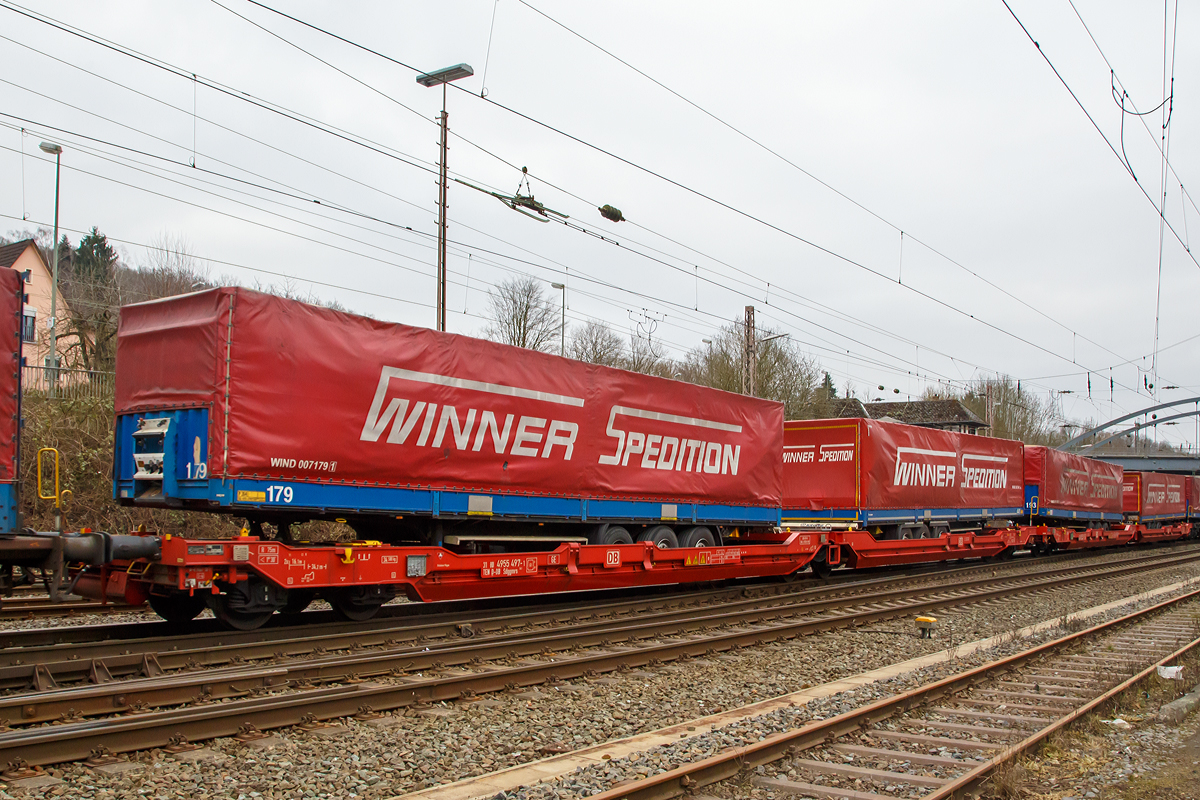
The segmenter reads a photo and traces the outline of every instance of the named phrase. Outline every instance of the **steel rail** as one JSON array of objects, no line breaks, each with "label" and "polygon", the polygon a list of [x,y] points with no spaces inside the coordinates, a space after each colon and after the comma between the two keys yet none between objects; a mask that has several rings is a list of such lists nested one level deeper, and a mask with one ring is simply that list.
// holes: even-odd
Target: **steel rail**
[{"label": "steel rail", "polygon": [[961,800],[977,796],[979,787],[999,768],[1036,747],[1055,733],[1067,727],[1079,719],[1095,711],[1156,673],[1158,667],[1172,663],[1200,646],[1200,637],[1164,657],[1039,731],[1006,749],[986,763],[977,767],[922,799],[927,800]]},{"label": "steel rail", "polygon": [[[411,641],[418,652],[441,651],[447,642],[458,643],[465,624],[480,648],[490,643],[494,648],[524,638],[520,633],[507,633],[510,627],[550,626],[569,629],[574,636],[601,629],[609,637],[615,628],[624,636],[647,630],[651,636],[664,625],[684,619],[691,628],[714,624],[755,624],[765,619],[802,613],[813,614],[835,608],[907,599],[915,589],[902,576],[885,584],[895,588],[854,595],[838,594],[844,590],[803,589],[787,595],[730,599],[709,598],[708,607],[698,614],[697,602],[665,610],[622,602],[617,608],[592,608],[585,614],[564,619],[558,610],[466,621],[460,619],[411,627],[340,630],[334,633],[259,641],[251,633],[219,642],[197,641],[184,637],[164,641],[142,640],[153,648],[131,648],[128,643],[108,643],[6,653],[9,663],[0,667],[0,688],[21,689],[31,685],[45,690],[72,681],[107,683],[114,677],[137,676],[154,677],[161,671],[232,665],[263,659],[279,662],[285,657],[384,646],[395,656],[409,652],[409,648],[397,647]],[[1013,592],[1027,591],[1027,587],[1050,587],[1049,579],[1100,579],[1200,560],[1200,552],[1165,553],[1111,564],[1092,564],[1060,567],[1046,572],[972,578],[930,587],[934,595],[955,591],[970,592],[986,585]],[[617,628],[605,618],[619,612],[641,611],[625,627]],[[42,719],[41,713],[28,719]]]},{"label": "steel rail", "polygon": [[46,597],[15,597],[0,599],[0,619],[17,619],[27,617],[75,616],[85,614],[108,614],[120,612],[139,612],[141,608],[119,603],[102,603],[98,601],[83,600],[62,602],[52,602]]},{"label": "steel rail", "polygon": [[[1013,655],[829,718],[809,723],[800,728],[771,735],[758,742],[724,751],[708,758],[593,795],[591,800],[668,800],[710,784],[736,777],[741,770],[769,763],[865,728],[875,723],[929,702],[968,689],[995,674],[1007,672],[1047,653],[1094,635],[1140,619],[1200,596],[1199,589]],[[965,797],[998,765],[1044,739],[1040,732],[1007,750],[956,781],[923,800]],[[1051,727],[1056,731],[1116,695],[1110,691],[1056,721]],[[1152,672],[1158,666],[1200,645],[1200,638],[1113,688],[1124,690]]]},{"label": "steel rail", "polygon": [[[309,715],[324,719],[476,694],[712,653],[892,617],[918,607],[924,609],[1009,595],[1011,589],[997,589],[968,597],[946,598],[936,604],[918,600],[889,608],[824,616],[750,629],[738,629],[687,639],[672,639],[639,646],[618,646],[575,655],[551,654],[552,661],[527,661],[515,666],[474,671],[449,669],[447,665],[470,664],[475,655],[468,646],[427,653],[387,654],[384,658],[405,657],[407,669],[435,670],[433,675],[405,676],[402,682],[387,684],[359,683],[344,687],[300,691],[282,695],[233,699],[209,707],[215,719],[198,712],[203,706],[14,730],[0,733],[0,763],[21,759],[35,765],[83,758],[100,743],[117,752],[164,745],[174,733],[183,733],[191,740],[232,735],[247,721],[260,729],[296,725]],[[568,645],[561,637],[536,636],[505,644],[509,656],[542,654],[550,644]],[[216,677],[209,685],[254,679],[246,674],[227,673]],[[576,641],[604,645],[603,631],[576,636]],[[212,700],[211,695],[199,694],[197,701]],[[384,666],[380,656],[372,656],[377,666]],[[252,691],[243,683],[240,690],[243,695]]]},{"label": "steel rail", "polygon": [[[396,626],[400,620],[453,621],[465,613],[482,614],[481,618],[511,613],[513,609],[528,606],[547,613],[643,606],[655,602],[684,602],[689,599],[756,592],[766,594],[789,595],[801,591],[843,590],[848,591],[907,580],[940,579],[949,577],[1073,561],[1105,555],[1126,555],[1118,550],[1093,549],[1063,552],[1056,555],[974,563],[949,569],[942,563],[867,568],[850,572],[835,572],[831,578],[821,579],[808,575],[781,581],[777,579],[723,584],[697,590],[696,584],[646,587],[640,590],[603,590],[560,594],[552,597],[535,595],[385,606],[374,620],[354,624],[354,630],[363,633]],[[158,619],[145,622],[72,626],[0,631],[0,665],[17,660],[30,661],[22,655],[25,649],[80,646],[98,642],[133,642],[153,639],[165,643],[176,637],[160,635],[179,628]],[[215,649],[236,641],[287,638],[302,631],[310,635],[347,630],[349,623],[334,618],[332,612],[312,611],[294,617],[304,620],[293,625],[287,622],[293,615],[279,615],[278,622],[251,632],[237,632],[221,628],[215,619],[196,620],[187,626],[189,638],[208,634]],[[1151,559],[1165,551],[1184,553],[1200,549],[1170,542],[1141,547],[1129,554],[1134,559]]]}]

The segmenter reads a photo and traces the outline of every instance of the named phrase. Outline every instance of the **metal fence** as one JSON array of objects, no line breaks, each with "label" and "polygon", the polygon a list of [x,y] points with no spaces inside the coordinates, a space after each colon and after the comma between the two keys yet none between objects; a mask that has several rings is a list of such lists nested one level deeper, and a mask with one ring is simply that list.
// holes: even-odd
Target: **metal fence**
[{"label": "metal fence", "polygon": [[22,385],[24,394],[35,393],[43,396],[56,399],[102,398],[113,398],[114,373],[109,372],[64,368],[57,369],[34,366],[24,366],[22,370]]}]

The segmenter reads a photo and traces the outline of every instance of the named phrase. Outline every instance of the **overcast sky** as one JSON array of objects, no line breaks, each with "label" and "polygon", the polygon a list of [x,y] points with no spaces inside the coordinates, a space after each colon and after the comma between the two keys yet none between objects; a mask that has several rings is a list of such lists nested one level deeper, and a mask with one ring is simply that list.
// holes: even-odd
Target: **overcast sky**
[{"label": "overcast sky", "polygon": [[[1200,394],[1200,268],[1179,240],[1200,232],[1197,146],[1200,9],[1180,4],[1167,178],[1160,149],[1164,112],[1125,116],[1112,98],[1110,64],[1131,108],[1150,112],[1168,95],[1175,6],[1141,2],[1008,0],[1042,53],[1002,2],[577,2],[466,0],[433,3],[264,0],[265,4],[421,71],[467,62],[476,72],[449,92],[451,173],[469,183],[512,194],[528,166],[532,193],[585,231],[522,217],[487,195],[454,183],[450,191],[449,330],[479,333],[490,286],[520,273],[567,285],[568,323],[602,319],[625,334],[650,331],[677,358],[754,304],[760,326],[787,333],[843,386],[849,380],[862,398],[919,396],[927,386],[1003,373],[1060,402],[1065,417],[1105,419],[1150,405],[1156,318],[1159,334],[1157,397],[1164,401]],[[182,238],[213,272],[249,285],[294,279],[295,288],[386,320],[434,325],[437,125],[443,92],[418,86],[414,71],[241,0],[157,2],[0,2],[0,232],[34,228],[53,219],[53,164],[37,148],[45,138],[64,145],[60,224],[73,241],[93,225],[119,243],[129,263],[146,263],[146,243]],[[1189,420],[1161,435],[1195,443],[1197,426]],[[614,225],[595,210],[602,203],[619,207],[629,221]],[[1160,199],[1166,191],[1160,282]],[[125,54],[55,26],[105,39]]]}]

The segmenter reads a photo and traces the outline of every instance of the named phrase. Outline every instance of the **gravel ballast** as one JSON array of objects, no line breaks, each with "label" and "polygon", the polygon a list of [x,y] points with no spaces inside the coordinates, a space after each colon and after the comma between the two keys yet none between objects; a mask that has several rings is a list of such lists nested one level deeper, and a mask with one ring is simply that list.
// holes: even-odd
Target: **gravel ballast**
[{"label": "gravel ballast", "polygon": [[[830,681],[1064,615],[1159,586],[1200,576],[1200,566],[1186,567],[940,611],[937,638],[917,639],[910,619],[872,624],[868,629],[839,631],[694,660],[513,694],[490,695],[479,702],[410,710],[386,727],[348,719],[344,731],[327,736],[297,729],[278,730],[279,743],[261,752],[233,739],[220,739],[207,745],[222,761],[187,763],[158,750],[130,754],[142,767],[112,776],[75,763],[47,770],[64,783],[45,789],[46,796],[185,798],[385,797],[486,773],[563,752],[660,728]],[[933,668],[800,708],[776,712],[736,730],[725,730],[679,743],[694,753],[653,752],[627,762],[610,761],[602,775],[584,775],[526,790],[527,797],[576,796],[611,781],[662,770],[693,757],[821,715],[834,714],[947,673]],[[970,658],[980,663],[998,657],[994,651]],[[1008,647],[1023,650],[1029,639]]]}]

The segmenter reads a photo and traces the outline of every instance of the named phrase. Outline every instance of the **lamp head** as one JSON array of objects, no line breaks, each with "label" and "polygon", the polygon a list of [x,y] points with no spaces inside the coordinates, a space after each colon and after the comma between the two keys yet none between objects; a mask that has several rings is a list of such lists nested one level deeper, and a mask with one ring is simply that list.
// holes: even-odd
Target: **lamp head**
[{"label": "lamp head", "polygon": [[54,155],[60,155],[63,151],[60,145],[50,142],[43,141],[39,144],[39,148],[44,152]]},{"label": "lamp head", "polygon": [[415,80],[424,87],[429,88],[471,76],[475,73],[470,65],[463,63],[439,70],[418,75]]}]

